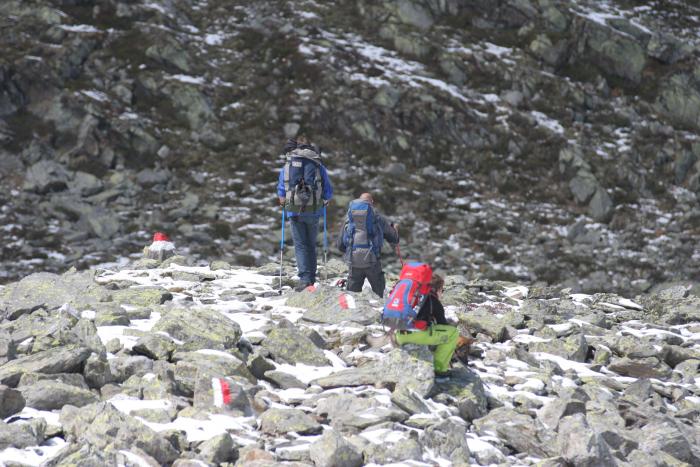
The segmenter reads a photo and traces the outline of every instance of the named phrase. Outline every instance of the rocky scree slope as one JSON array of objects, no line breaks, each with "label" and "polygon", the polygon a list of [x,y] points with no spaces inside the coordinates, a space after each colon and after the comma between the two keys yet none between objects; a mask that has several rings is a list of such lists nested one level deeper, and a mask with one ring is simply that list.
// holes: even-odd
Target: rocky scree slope
[{"label": "rocky scree slope", "polygon": [[[187,267],[185,257],[177,256],[164,261],[141,260],[122,269],[36,273],[0,289],[0,461],[8,465],[149,465],[324,466],[399,465],[688,466],[700,463],[700,332],[699,299],[683,285],[630,299],[607,293],[584,295],[554,288],[530,287],[508,282],[472,281],[461,275],[448,276],[444,298],[449,316],[477,337],[468,364],[454,361],[451,379],[434,379],[431,353],[424,346],[370,347],[367,336],[380,332],[378,321],[380,306],[369,290],[352,294],[323,284],[297,294],[289,289],[293,271],[285,271],[283,296],[278,294],[274,263],[255,269],[234,268],[219,260],[206,267]],[[343,276],[343,265],[332,260],[328,271],[331,278]]]},{"label": "rocky scree slope", "polygon": [[0,152],[2,281],[7,282],[34,270],[64,271],[66,263],[80,267],[121,260],[124,251],[134,251],[154,229],[166,230],[196,255],[224,257],[239,265],[262,265],[276,254],[279,216],[273,194],[283,138],[307,132],[323,147],[339,195],[330,222],[336,230],[346,202],[360,189],[373,189],[383,209],[404,226],[405,252],[474,278],[524,280],[587,292],[608,291],[636,294],[666,280],[695,278],[698,253],[692,240],[698,229],[700,70],[697,65],[700,8],[686,1],[500,0],[496,1],[410,0],[316,2],[307,0],[255,2],[208,0],[7,0],[0,5],[2,56],[0,60]]}]

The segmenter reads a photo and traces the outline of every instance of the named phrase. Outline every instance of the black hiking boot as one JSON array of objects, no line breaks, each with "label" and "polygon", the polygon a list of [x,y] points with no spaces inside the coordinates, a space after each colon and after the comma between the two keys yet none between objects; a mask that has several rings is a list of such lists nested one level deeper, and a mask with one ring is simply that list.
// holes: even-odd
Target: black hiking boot
[{"label": "black hiking boot", "polygon": [[297,292],[300,292],[304,290],[309,286],[313,284],[311,284],[306,282],[300,282],[295,286],[294,290]]},{"label": "black hiking boot", "polygon": [[444,381],[449,379],[452,375],[452,371],[450,370],[446,370],[448,371],[441,372],[435,371],[435,379]]}]

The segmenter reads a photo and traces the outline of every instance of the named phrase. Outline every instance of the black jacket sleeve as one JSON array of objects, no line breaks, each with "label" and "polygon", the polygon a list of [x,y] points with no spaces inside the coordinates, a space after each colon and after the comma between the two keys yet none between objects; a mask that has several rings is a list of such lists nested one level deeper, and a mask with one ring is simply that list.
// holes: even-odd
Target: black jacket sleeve
[{"label": "black jacket sleeve", "polygon": [[434,294],[430,293],[418,313],[417,319],[437,324],[449,324],[445,316],[445,311],[443,306],[439,299]]}]

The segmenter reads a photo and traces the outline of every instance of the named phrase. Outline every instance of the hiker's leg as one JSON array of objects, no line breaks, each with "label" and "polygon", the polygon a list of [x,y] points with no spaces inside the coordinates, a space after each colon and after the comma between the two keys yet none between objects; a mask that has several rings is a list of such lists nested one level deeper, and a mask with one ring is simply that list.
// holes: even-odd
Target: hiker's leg
[{"label": "hiker's leg", "polygon": [[396,332],[396,340],[399,345],[411,344],[426,345],[433,345],[431,342],[432,337],[430,336],[429,331],[413,331],[404,333],[400,332]]},{"label": "hiker's leg", "polygon": [[357,292],[361,292],[365,280],[366,274],[365,268],[356,268],[351,266],[349,269],[347,282],[346,287],[347,291]]},{"label": "hiker's leg", "polygon": [[384,297],[384,292],[386,283],[384,274],[382,270],[381,263],[377,262],[369,268],[367,270],[367,277],[373,290],[375,294],[382,298]]},{"label": "hiker's leg", "polygon": [[317,265],[317,251],[316,247],[319,230],[319,224],[320,216],[311,216],[306,219],[307,229],[307,233],[309,241],[309,266],[310,278],[309,283],[315,283],[316,279]]},{"label": "hiker's leg", "polygon": [[437,345],[437,346],[434,352],[434,367],[436,372],[444,372],[449,370],[450,362],[455,350],[459,336],[459,331],[455,326],[447,325],[432,325],[433,341],[433,345]]},{"label": "hiker's leg", "polygon": [[308,235],[308,225],[303,217],[297,216],[291,218],[292,235],[294,243],[298,274],[301,283],[312,283],[311,265],[309,261],[310,253],[310,245],[313,244]]},{"label": "hiker's leg", "polygon": [[456,327],[448,325],[433,325],[430,329],[423,331],[417,331],[396,334],[396,342],[402,345],[409,343],[423,345],[433,345],[437,347],[433,354],[434,358],[434,368],[436,372],[441,373],[449,370],[449,363],[455,349],[459,333]]}]

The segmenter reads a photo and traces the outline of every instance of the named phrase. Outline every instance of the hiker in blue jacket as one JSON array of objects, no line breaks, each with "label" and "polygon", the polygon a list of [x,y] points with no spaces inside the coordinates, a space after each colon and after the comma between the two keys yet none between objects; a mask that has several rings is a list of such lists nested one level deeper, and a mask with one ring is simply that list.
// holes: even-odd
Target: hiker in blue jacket
[{"label": "hiker in blue jacket", "polygon": [[374,199],[370,193],[363,193],[360,197],[349,204],[347,219],[341,233],[338,237],[336,245],[343,254],[349,269],[347,281],[347,291],[361,292],[366,277],[370,284],[372,289],[379,297],[383,297],[386,283],[380,260],[381,250],[384,240],[394,245],[399,243],[398,227],[391,223],[374,209]]},{"label": "hiker in blue jacket", "polygon": [[326,169],[321,162],[320,151],[308,141],[307,137],[301,136],[296,139],[289,139],[284,148],[287,160],[279,175],[277,190],[279,202],[286,209],[286,217],[290,220],[295,251],[299,280],[295,290],[300,291],[315,283],[317,266],[316,241],[319,230],[319,221],[326,205],[332,199],[333,191]]}]

